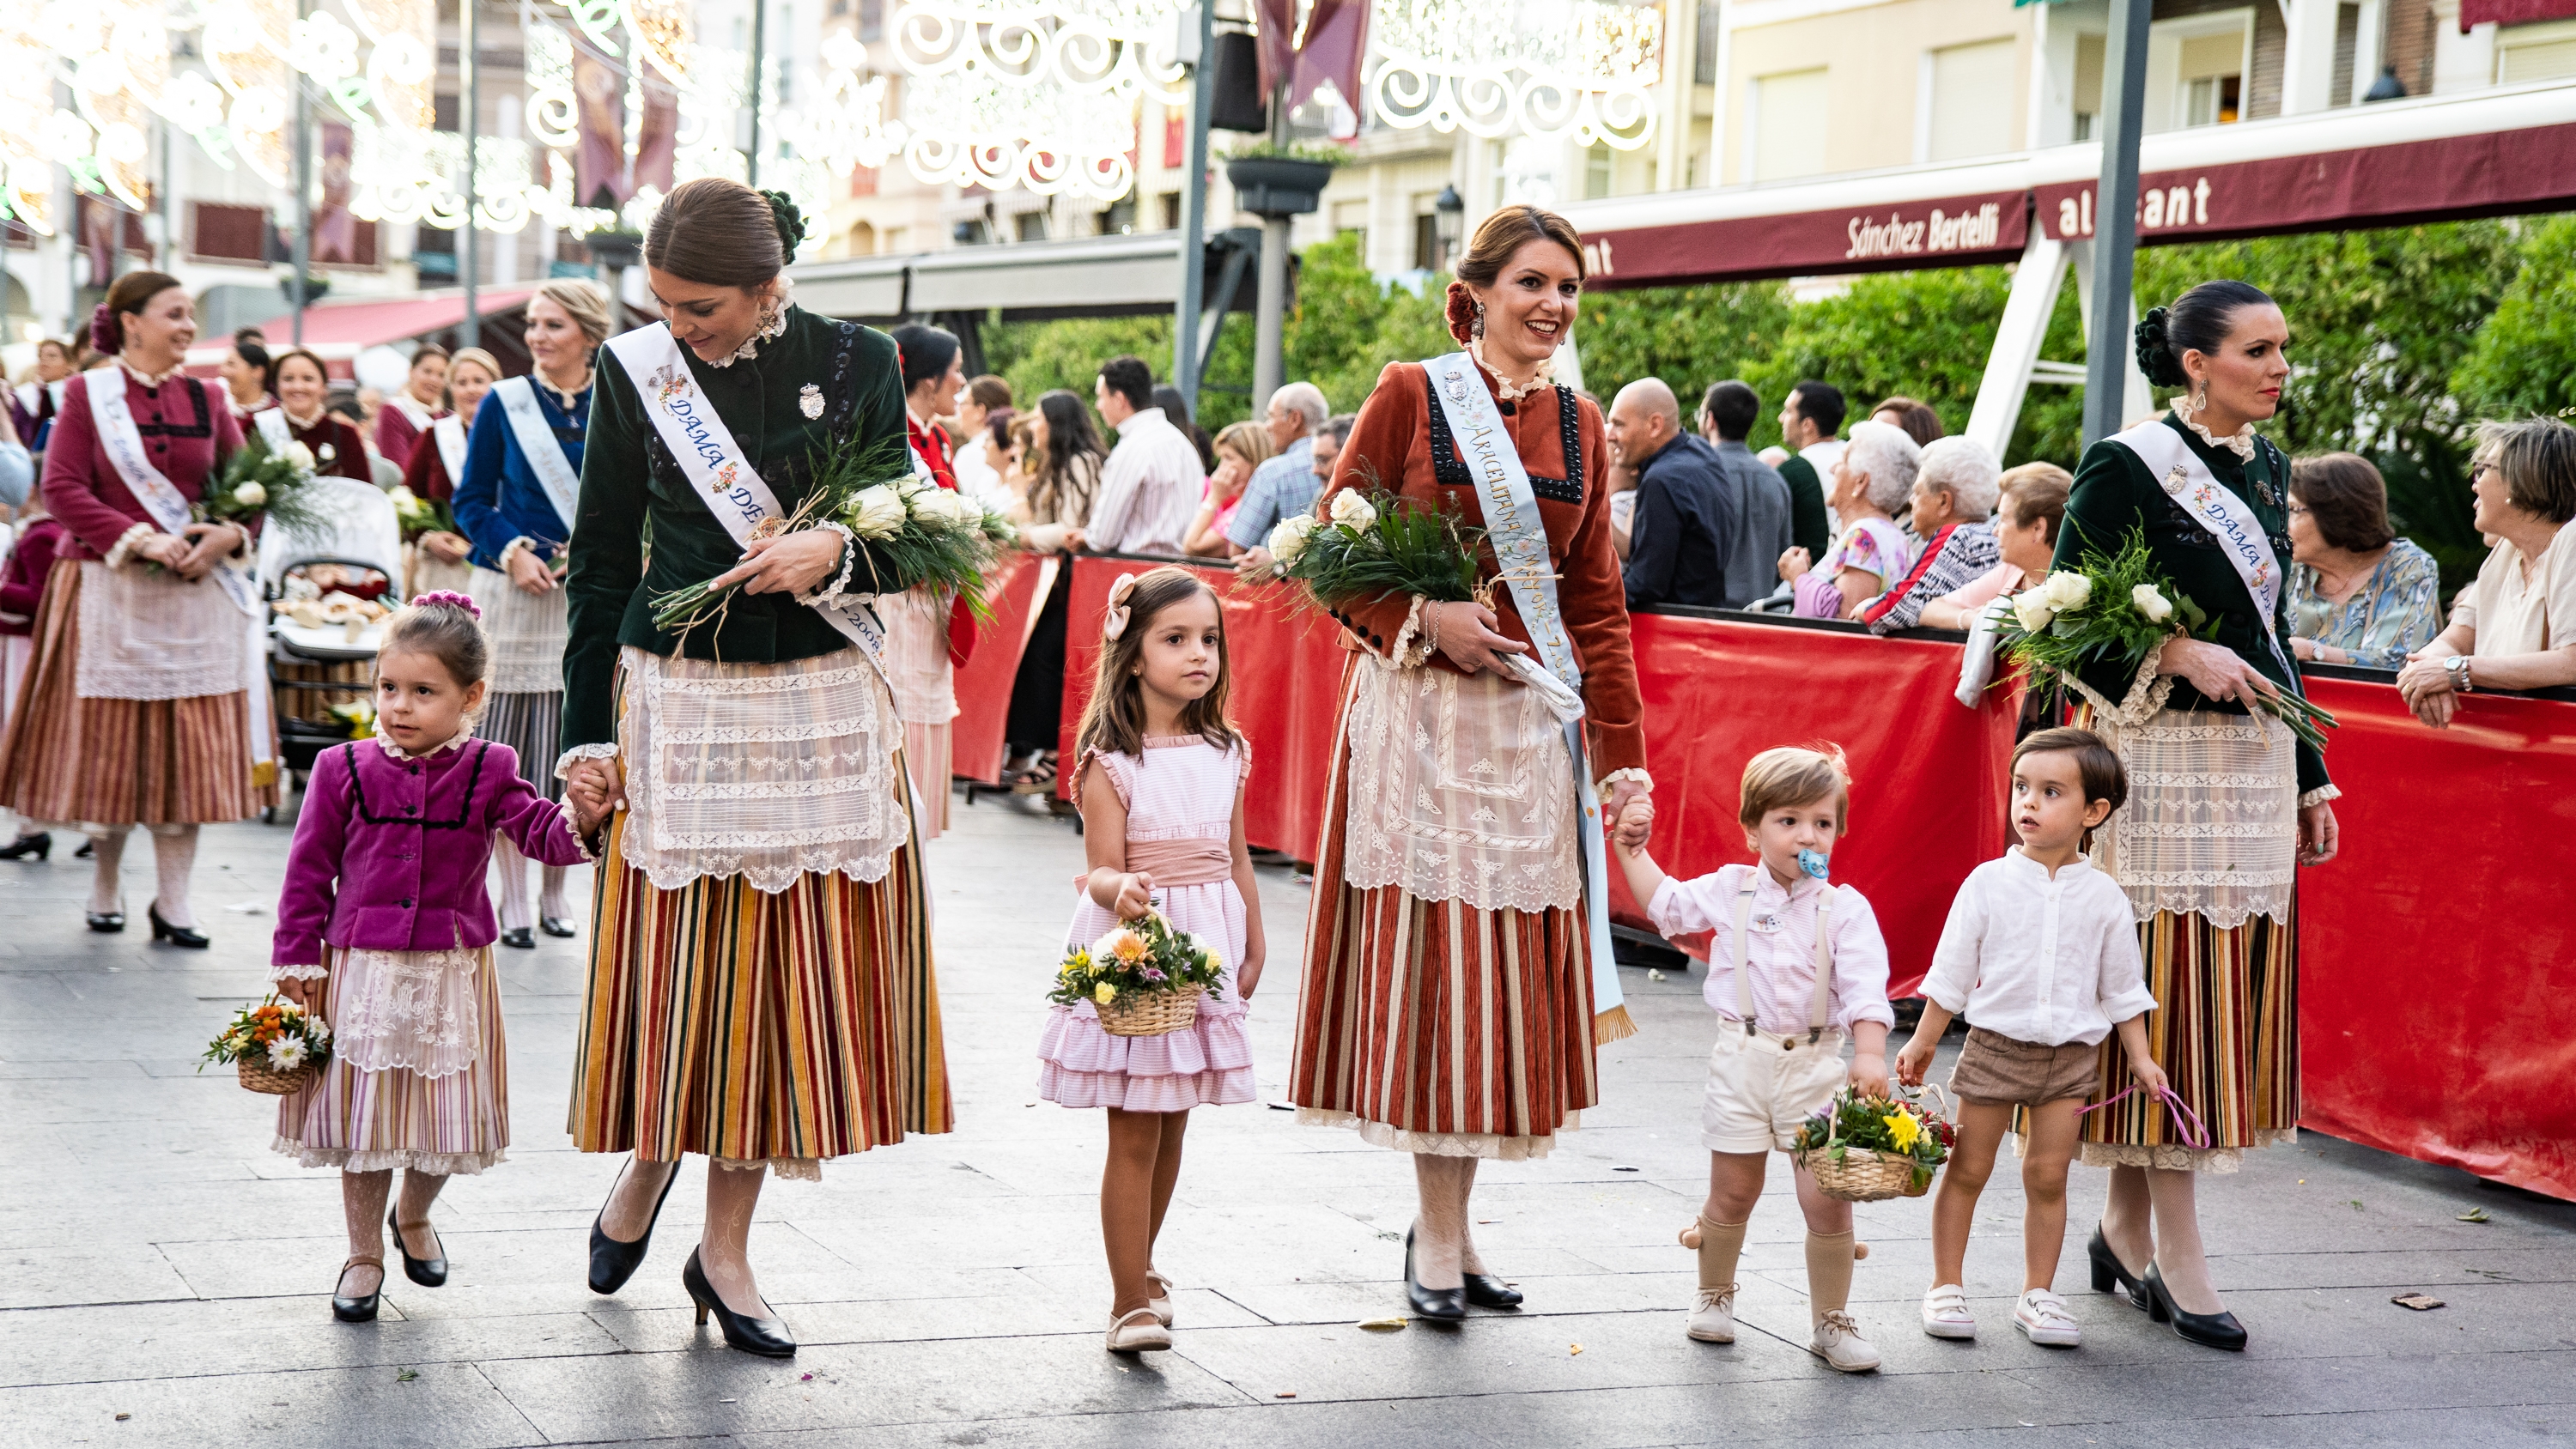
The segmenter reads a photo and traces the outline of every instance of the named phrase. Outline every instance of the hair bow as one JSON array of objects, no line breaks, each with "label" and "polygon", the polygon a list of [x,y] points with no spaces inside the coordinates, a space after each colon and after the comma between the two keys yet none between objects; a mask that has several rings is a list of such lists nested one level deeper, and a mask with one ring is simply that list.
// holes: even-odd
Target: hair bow
[{"label": "hair bow", "polygon": [[1137,579],[1133,574],[1122,573],[1113,583],[1108,593],[1108,606],[1102,626],[1103,640],[1114,641],[1120,638],[1129,622],[1130,610],[1127,601],[1136,587]]}]

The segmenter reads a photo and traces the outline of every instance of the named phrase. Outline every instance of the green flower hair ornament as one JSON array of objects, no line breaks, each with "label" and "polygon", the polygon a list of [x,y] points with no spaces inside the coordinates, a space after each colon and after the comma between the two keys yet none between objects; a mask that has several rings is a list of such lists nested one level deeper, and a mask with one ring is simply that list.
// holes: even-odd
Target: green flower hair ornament
[{"label": "green flower hair ornament", "polygon": [[765,189],[758,193],[768,202],[786,258],[791,261],[806,234],[806,224],[798,208],[785,192]]}]

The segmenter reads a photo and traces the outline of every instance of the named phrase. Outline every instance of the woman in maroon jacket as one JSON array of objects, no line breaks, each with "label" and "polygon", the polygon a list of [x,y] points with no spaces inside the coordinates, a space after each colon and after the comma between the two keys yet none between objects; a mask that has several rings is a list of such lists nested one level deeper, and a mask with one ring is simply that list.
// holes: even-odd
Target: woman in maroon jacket
[{"label": "woman in maroon jacket", "polygon": [[253,413],[252,418],[273,451],[282,451],[289,441],[303,443],[314,455],[316,474],[372,483],[374,478],[364,439],[357,427],[328,410],[328,370],[319,356],[304,348],[294,348],[275,355],[274,370],[278,406]]},{"label": "woman in maroon jacket", "polygon": [[[52,564],[63,550],[65,533],[61,523],[44,513],[42,495],[38,492],[23,506],[14,544],[5,565],[0,565],[0,726],[13,714],[32,653],[32,626]],[[32,853],[40,860],[50,859],[51,833],[23,825],[15,841],[0,850],[0,859],[19,860]]]},{"label": "woman in maroon jacket", "polygon": [[119,278],[92,320],[92,343],[118,361],[71,379],[47,452],[42,485],[47,506],[67,531],[35,614],[30,670],[0,746],[0,801],[30,822],[80,822],[95,840],[96,877],[88,907],[90,929],[115,933],[126,924],[117,873],[127,835],[138,822],[154,833],[160,888],[150,913],[155,939],[203,948],[187,896],[200,823],[243,819],[274,798],[274,768],[256,640],[264,621],[256,587],[226,565],[248,560],[253,531],[238,522],[191,522],[190,512],[241,440],[217,387],[179,371],[197,330],[191,298],[175,277],[143,270]]}]

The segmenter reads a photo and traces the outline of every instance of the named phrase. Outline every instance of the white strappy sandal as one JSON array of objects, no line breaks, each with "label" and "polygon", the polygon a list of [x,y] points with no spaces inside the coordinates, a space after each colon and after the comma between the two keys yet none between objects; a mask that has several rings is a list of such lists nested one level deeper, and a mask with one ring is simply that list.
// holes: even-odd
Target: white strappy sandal
[{"label": "white strappy sandal", "polygon": [[1138,1308],[1116,1318],[1106,1333],[1106,1348],[1112,1352],[1137,1352],[1172,1348],[1172,1340],[1169,1330],[1158,1321],[1150,1308]]},{"label": "white strappy sandal", "polygon": [[1171,1298],[1173,1287],[1169,1279],[1157,1271],[1149,1270],[1146,1276],[1152,1291],[1146,1304],[1161,1325],[1167,1328],[1173,1326],[1174,1319]]}]

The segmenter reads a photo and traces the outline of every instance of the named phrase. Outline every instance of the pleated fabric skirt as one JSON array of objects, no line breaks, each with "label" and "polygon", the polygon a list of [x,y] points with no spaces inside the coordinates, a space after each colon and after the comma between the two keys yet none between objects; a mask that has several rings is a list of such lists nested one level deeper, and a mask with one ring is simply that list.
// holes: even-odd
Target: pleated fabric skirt
[{"label": "pleated fabric skirt", "polygon": [[1342,883],[1348,812],[1348,749],[1340,744],[1322,832],[1289,1095],[1304,1122],[1355,1127],[1371,1143],[1404,1151],[1513,1160],[1543,1156],[1598,1098],[1592,994],[1581,914],[1577,910],[1479,910],[1457,900],[1427,901],[1394,886],[1363,890]]},{"label": "pleated fabric skirt", "polygon": [[765,1163],[785,1177],[816,1178],[821,1161],[952,1128],[953,1116],[917,843],[898,849],[884,878],[865,884],[839,873],[809,873],[773,895],[736,876],[701,877],[676,890],[659,889],[625,859],[623,813],[613,825],[595,889],[592,960],[577,1051],[570,1130],[582,1152],[635,1152],[657,1162],[694,1152],[737,1163]]},{"label": "pleated fabric skirt", "polygon": [[555,777],[554,766],[562,751],[560,727],[563,693],[559,690],[539,693],[490,693],[477,732],[482,738],[510,747],[517,756],[520,774],[540,796],[560,802],[564,783]]},{"label": "pleated fabric skirt", "polygon": [[[304,1089],[280,1099],[273,1149],[307,1166],[369,1172],[397,1168],[433,1174],[476,1174],[504,1160],[510,1139],[505,1048],[499,986],[489,947],[480,952],[475,984],[481,1049],[473,1065],[434,1080],[405,1069],[361,1071],[335,1056]],[[314,1010],[326,1021],[338,1020],[334,993],[342,977],[339,951],[325,947],[325,964],[334,969],[319,983],[323,997]]]},{"label": "pleated fabric skirt", "polygon": [[33,624],[31,657],[0,743],[0,802],[30,821],[111,825],[197,824],[238,821],[277,801],[276,787],[253,785],[250,755],[248,700],[244,692],[158,700],[83,698],[77,694],[78,622],[82,574],[79,560],[63,559],[55,563]]},{"label": "pleated fabric skirt", "polygon": [[950,822],[952,759],[952,725],[946,724],[904,723],[904,755],[918,802],[915,817],[918,837],[926,842],[944,833]]},{"label": "pleated fabric skirt", "polygon": [[[2162,911],[2139,926],[2146,984],[2159,1005],[2144,1018],[2151,1051],[2171,1077],[2173,1092],[2202,1120],[2210,1146],[2189,1147],[2166,1106],[2140,1094],[2084,1116],[2081,1155],[2086,1165],[2233,1172],[2245,1150],[2295,1141],[2300,1105],[2294,907],[2289,923],[2256,914],[2234,928],[2220,928],[2201,915]],[[2106,1096],[2134,1082],[2115,1034],[2102,1044],[2100,1070]]]}]

